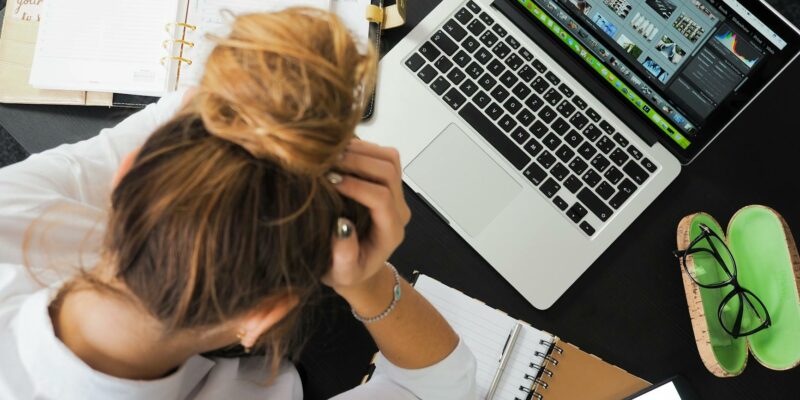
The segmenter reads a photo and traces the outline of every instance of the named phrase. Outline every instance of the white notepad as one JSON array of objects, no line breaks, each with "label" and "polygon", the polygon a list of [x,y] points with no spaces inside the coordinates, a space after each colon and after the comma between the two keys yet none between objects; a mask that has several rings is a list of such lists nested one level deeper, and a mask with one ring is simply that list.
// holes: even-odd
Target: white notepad
[{"label": "white notepad", "polygon": [[366,6],[371,2],[363,0],[47,0],[44,7],[29,84],[40,89],[76,90],[160,96],[178,88],[180,73],[185,73],[193,57],[200,60],[203,54],[193,54],[194,49],[184,42],[197,43],[204,33],[217,31],[226,23],[224,9],[236,14],[252,12],[270,12],[293,6],[310,6],[337,12],[360,42],[368,43],[369,24],[365,17]]}]

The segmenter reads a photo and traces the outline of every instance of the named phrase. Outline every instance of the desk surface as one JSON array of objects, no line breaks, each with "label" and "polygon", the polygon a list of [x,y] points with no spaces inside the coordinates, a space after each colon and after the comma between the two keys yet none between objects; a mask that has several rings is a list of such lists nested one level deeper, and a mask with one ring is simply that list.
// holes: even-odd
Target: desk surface
[{"label": "desk surface", "polygon": [[[548,312],[535,310],[476,253],[416,197],[408,196],[414,215],[405,240],[392,259],[406,276],[416,269],[526,321],[654,383],[675,374],[685,376],[704,398],[736,399],[745,398],[796,398],[800,369],[784,372],[770,371],[751,359],[745,372],[737,378],[721,379],[712,376],[702,365],[694,341],[677,262],[672,258],[676,225],[683,215],[702,210],[716,216],[723,224],[742,206],[756,203],[769,205],[780,211],[795,230],[800,232],[800,205],[795,196],[797,129],[793,113],[797,101],[773,101],[777,99],[795,99],[800,85],[800,63],[796,63],[693,164],[686,168],[680,176]],[[307,399],[325,398],[358,384],[375,349],[364,329],[352,319],[340,300],[329,298],[321,322],[300,362],[305,381]],[[112,125],[126,115],[124,111],[93,108],[0,106],[0,122],[28,151],[35,152],[92,136],[102,127]],[[385,51],[398,41],[435,6],[438,0],[411,0],[408,26],[385,34]],[[792,7],[798,8],[795,2],[779,0]]]}]

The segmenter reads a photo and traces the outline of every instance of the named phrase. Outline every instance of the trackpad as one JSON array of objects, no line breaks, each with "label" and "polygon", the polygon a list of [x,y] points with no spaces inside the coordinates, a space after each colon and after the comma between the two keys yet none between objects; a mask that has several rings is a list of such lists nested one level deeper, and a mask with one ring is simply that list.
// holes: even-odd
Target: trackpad
[{"label": "trackpad", "polygon": [[520,193],[521,187],[491,158],[458,127],[451,124],[419,155],[405,169],[405,173],[418,185],[459,225],[471,236],[475,237]]}]

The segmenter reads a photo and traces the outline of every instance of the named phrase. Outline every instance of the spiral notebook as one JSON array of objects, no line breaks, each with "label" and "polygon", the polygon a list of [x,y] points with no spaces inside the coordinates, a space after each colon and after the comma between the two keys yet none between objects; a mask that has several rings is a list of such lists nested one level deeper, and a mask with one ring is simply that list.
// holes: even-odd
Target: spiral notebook
[{"label": "spiral notebook", "polygon": [[[45,0],[29,80],[31,86],[43,90],[110,92],[150,96],[161,96],[179,87],[186,78],[199,79],[197,73],[192,73],[192,64],[206,55],[211,47],[198,45],[206,33],[224,33],[222,28],[233,15],[251,12],[270,12],[293,6],[308,6],[334,11],[345,21],[357,39],[367,45],[379,43],[369,37],[375,30],[368,18],[369,8],[375,2],[370,0],[120,0],[108,1],[86,0]],[[378,1],[378,10],[382,17],[382,10]]]},{"label": "spiral notebook", "polygon": [[566,399],[599,400],[618,400],[649,386],[648,382],[583,351],[551,334],[537,329],[522,321],[517,320],[428,276],[419,274],[413,286],[441,313],[477,358],[477,381],[480,399],[486,399],[490,389],[494,387],[493,399],[513,400],[541,399],[552,400]]}]

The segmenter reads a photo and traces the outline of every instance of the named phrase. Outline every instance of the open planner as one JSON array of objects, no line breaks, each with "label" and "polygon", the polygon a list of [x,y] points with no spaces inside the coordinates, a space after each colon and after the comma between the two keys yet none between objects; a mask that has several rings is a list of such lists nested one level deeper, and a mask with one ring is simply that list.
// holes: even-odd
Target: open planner
[{"label": "open planner", "polygon": [[566,399],[621,399],[649,386],[648,382],[636,377],[589,354],[549,333],[537,329],[439,282],[425,275],[418,275],[414,286],[446,319],[477,358],[477,379],[480,400],[486,398],[509,400],[545,399],[549,400]]}]

